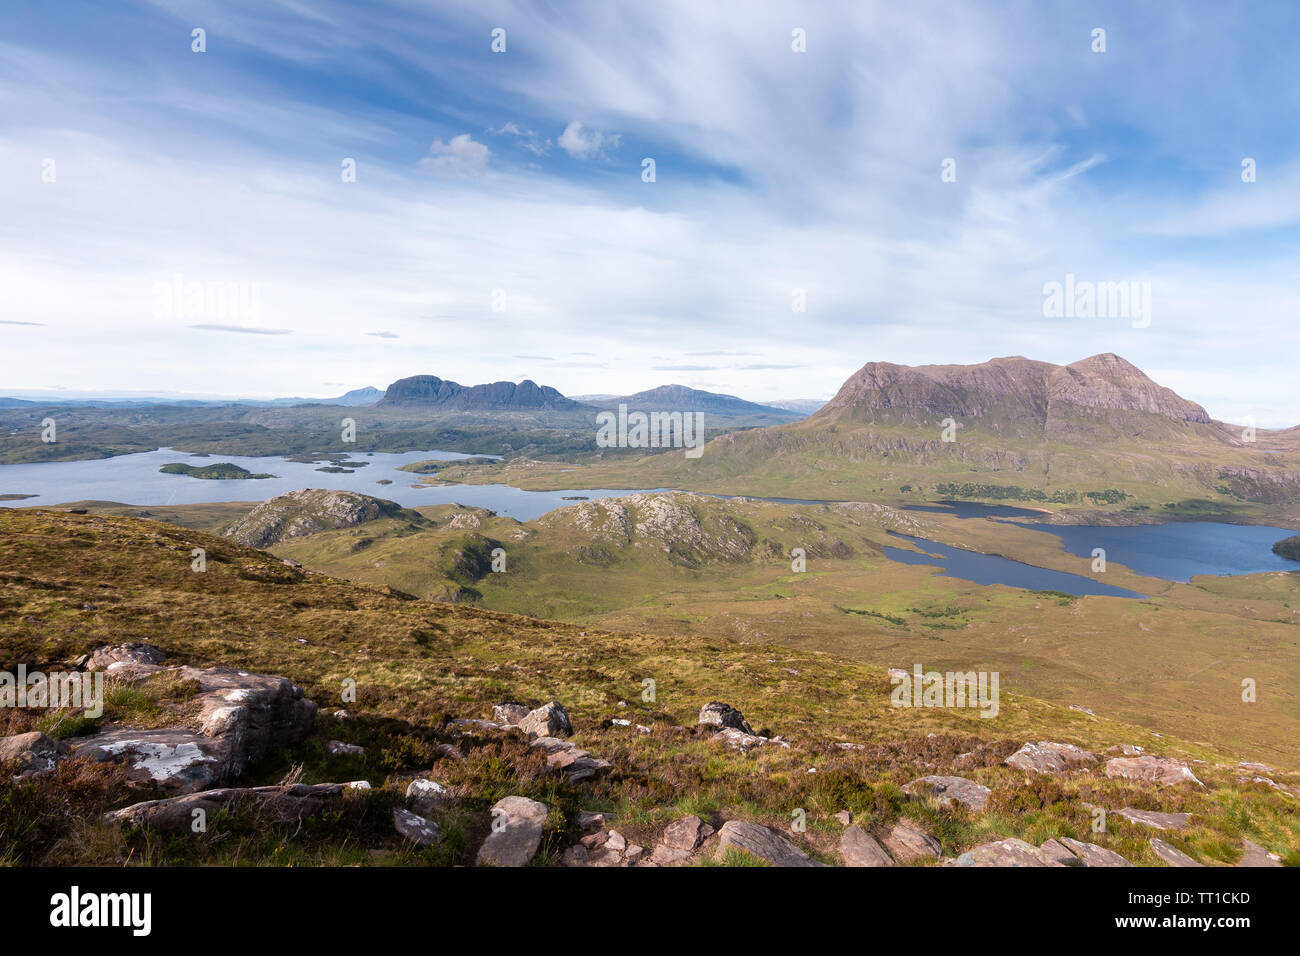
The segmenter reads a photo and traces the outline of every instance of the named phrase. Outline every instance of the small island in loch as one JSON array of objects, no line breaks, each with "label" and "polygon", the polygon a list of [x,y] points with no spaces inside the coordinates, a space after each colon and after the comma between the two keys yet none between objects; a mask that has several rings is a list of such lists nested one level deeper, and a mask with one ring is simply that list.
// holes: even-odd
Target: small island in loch
[{"label": "small island in loch", "polygon": [[214,480],[265,479],[278,477],[268,473],[253,473],[239,466],[229,462],[225,462],[199,467],[193,466],[182,463],[172,463],[163,466],[159,469],[161,473],[185,475],[195,478]]}]

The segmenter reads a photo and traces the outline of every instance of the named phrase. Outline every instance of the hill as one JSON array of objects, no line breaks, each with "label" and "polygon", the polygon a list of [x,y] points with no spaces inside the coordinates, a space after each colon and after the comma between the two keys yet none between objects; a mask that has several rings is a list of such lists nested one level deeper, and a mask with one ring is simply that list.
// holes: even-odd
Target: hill
[{"label": "hill", "polygon": [[579,404],[567,398],[550,386],[540,386],[528,379],[520,383],[504,381],[468,387],[430,375],[418,375],[399,380],[389,385],[377,406],[414,406],[448,410],[485,410],[519,409],[576,410],[580,408]]},{"label": "hill", "polygon": [[[303,571],[226,539],[144,520],[28,510],[0,513],[0,665],[93,666],[96,660],[149,660],[112,674],[104,716],[5,709],[4,760],[36,732],[55,734],[72,753],[22,751],[56,766],[0,775],[0,855],[8,864],[473,864],[491,844],[493,807],[541,808],[533,823],[508,818],[511,839],[532,840],[523,862],[575,865],[751,863],[892,865],[986,861],[1010,836],[1052,853],[1058,838],[1075,865],[1118,853],[1139,864],[1158,865],[1171,847],[1207,865],[1236,865],[1253,842],[1291,861],[1300,859],[1292,774],[1241,766],[1225,752],[1003,691],[996,720],[970,708],[898,708],[885,669],[811,651],[662,632],[617,632],[436,603]],[[206,832],[169,836],[160,805],[104,816],[151,796],[148,783],[123,774],[120,761],[82,761],[77,752],[101,736],[120,741],[136,727],[167,728],[217,678],[281,688],[258,675],[284,675],[320,711],[304,737],[254,759],[232,779],[236,788],[282,784],[272,791],[220,791]],[[521,712],[557,698],[568,713],[539,709],[551,738],[517,730]],[[422,811],[421,845],[395,831],[407,806]],[[1143,812],[1181,813],[1174,831],[1153,831]],[[126,635],[160,650],[121,647],[90,653]],[[1104,833],[1091,829],[1097,804],[1110,810]],[[207,571],[191,571],[192,549],[206,549]],[[803,809],[808,826],[791,831],[791,807]],[[296,809],[286,817],[272,812],[286,800]],[[860,853],[878,842],[883,858]]]},{"label": "hill", "polygon": [[616,410],[620,404],[628,406],[629,410],[672,412],[695,412],[732,419],[742,419],[752,425],[777,424],[796,420],[802,416],[797,412],[750,402],[733,396],[695,389],[680,385],[667,385],[625,396],[606,398],[589,402],[602,410]]}]

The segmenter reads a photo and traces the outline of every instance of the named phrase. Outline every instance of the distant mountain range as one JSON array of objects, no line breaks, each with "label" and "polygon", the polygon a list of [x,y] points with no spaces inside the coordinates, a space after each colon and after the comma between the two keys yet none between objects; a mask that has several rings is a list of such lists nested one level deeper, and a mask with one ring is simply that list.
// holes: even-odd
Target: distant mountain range
[{"label": "distant mountain range", "polygon": [[304,405],[366,406],[374,404],[384,397],[385,392],[372,386],[352,390],[336,398],[309,398],[295,397],[268,399],[235,399],[231,398],[187,399],[163,396],[119,397],[99,397],[75,394],[59,397],[0,397],[0,408],[63,406],[107,408],[125,408],[159,406],[182,407],[222,407],[231,405],[253,407],[286,407]]},{"label": "distant mountain range", "polygon": [[587,403],[602,409],[615,409],[622,404],[633,410],[675,412],[698,412],[731,418],[753,418],[761,420],[755,423],[778,423],[798,420],[804,415],[796,411],[750,402],[734,396],[695,389],[680,385],[667,385],[625,396],[601,397],[588,398]]},{"label": "distant mountain range", "polygon": [[582,406],[550,386],[540,386],[528,379],[518,383],[504,381],[472,386],[466,386],[431,375],[418,375],[398,380],[390,385],[376,407],[414,406],[456,411],[481,410],[580,410]]}]

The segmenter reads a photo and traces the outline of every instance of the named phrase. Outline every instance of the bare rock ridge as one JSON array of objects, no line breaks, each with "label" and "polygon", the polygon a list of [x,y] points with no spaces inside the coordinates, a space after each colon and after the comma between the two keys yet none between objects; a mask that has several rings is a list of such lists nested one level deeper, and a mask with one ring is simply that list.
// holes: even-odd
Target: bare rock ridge
[{"label": "bare rock ridge", "polygon": [[450,411],[459,411],[481,409],[520,409],[577,410],[582,408],[581,404],[565,397],[557,390],[549,386],[540,386],[530,380],[519,383],[504,381],[472,386],[466,386],[430,375],[417,375],[399,380],[389,385],[382,399],[376,404],[381,407],[404,406],[433,407]]},{"label": "bare rock ridge", "polygon": [[394,502],[346,490],[302,489],[272,498],[256,506],[246,515],[224,531],[223,535],[250,547],[265,548],[287,538],[303,537],[327,530],[349,527],[384,518],[400,518],[419,524],[425,521],[418,513],[404,509]]},{"label": "bare rock ridge", "polygon": [[1033,423],[1046,432],[1054,419],[1085,411],[1095,413],[1142,412],[1180,421],[1208,424],[1213,421],[1202,407],[1155,383],[1135,366],[1115,354],[1104,353],[1064,366],[1018,357],[997,358],[977,365],[934,365],[913,367],[880,362],[868,363],[845,382],[835,397],[809,420],[831,421],[844,416],[890,410],[961,416],[999,417]]}]

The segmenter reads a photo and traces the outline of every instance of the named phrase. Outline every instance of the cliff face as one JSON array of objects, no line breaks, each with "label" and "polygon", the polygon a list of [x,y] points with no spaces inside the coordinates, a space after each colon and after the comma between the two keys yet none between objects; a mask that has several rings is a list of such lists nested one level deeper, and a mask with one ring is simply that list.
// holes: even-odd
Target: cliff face
[{"label": "cliff face", "polygon": [[581,406],[550,386],[539,386],[530,380],[517,383],[503,381],[469,387],[430,375],[418,375],[398,380],[389,386],[378,406],[435,406],[450,410],[499,409],[576,409]]}]

